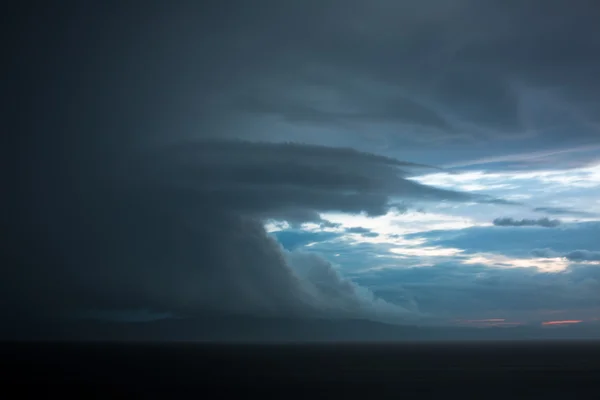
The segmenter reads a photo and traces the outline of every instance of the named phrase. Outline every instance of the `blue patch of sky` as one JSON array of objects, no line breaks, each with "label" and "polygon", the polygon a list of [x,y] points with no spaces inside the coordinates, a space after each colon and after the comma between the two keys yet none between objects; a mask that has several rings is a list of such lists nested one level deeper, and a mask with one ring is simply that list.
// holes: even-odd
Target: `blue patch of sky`
[{"label": "blue patch of sky", "polygon": [[579,249],[592,250],[600,250],[600,223],[595,222],[567,224],[555,228],[533,227],[472,227],[456,231],[432,231],[405,235],[406,238],[413,239],[420,238],[426,239],[428,245],[459,248],[468,253],[487,252],[496,252],[509,255],[520,256],[528,255],[534,248],[548,248],[560,252],[565,252]]}]

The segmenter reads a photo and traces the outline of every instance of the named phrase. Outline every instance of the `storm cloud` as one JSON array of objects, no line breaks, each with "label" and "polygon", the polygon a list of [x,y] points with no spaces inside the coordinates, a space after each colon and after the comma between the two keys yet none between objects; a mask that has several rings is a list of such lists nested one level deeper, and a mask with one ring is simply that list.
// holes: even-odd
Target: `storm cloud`
[{"label": "storm cloud", "polygon": [[[3,309],[20,314],[77,312],[81,309],[147,309],[153,312],[187,314],[227,311],[266,315],[359,315],[388,313],[411,314],[404,308],[379,302],[368,293],[336,274],[335,266],[318,258],[286,252],[262,226],[267,219],[320,223],[322,212],[362,213],[377,217],[405,201],[513,204],[503,199],[431,187],[409,179],[431,165],[450,165],[472,159],[504,159],[520,168],[542,168],[556,161],[555,148],[591,148],[599,143],[600,37],[595,32],[600,10],[593,2],[528,1],[515,4],[489,0],[362,1],[350,0],[275,1],[208,1],[137,5],[81,2],[68,10],[31,10],[14,21],[19,45],[7,50],[12,75],[7,84],[12,141],[4,152],[20,175],[8,188],[5,255],[9,267],[0,283]],[[518,152],[544,152],[543,162],[505,156]]]},{"label": "storm cloud", "polygon": [[[179,145],[170,144],[148,145],[143,143],[115,159],[114,153],[94,153],[95,162],[71,175],[68,189],[60,185],[50,186],[48,168],[37,170],[32,179],[52,189],[30,200],[29,220],[39,227],[29,233],[53,252],[40,251],[27,255],[29,268],[16,273],[9,291],[25,308],[48,311],[78,308],[90,309],[139,308],[184,314],[226,312],[272,315],[386,316],[409,317],[408,310],[375,299],[367,289],[360,288],[338,275],[332,264],[318,257],[287,252],[264,230],[263,223],[270,218],[289,219],[298,222],[321,221],[319,213],[329,211],[381,215],[387,212],[397,199],[416,199],[426,201],[489,201],[488,197],[429,187],[407,179],[411,169],[423,166],[347,149],[303,145],[210,140]],[[41,284],[36,284],[41,274],[50,277]]]}]

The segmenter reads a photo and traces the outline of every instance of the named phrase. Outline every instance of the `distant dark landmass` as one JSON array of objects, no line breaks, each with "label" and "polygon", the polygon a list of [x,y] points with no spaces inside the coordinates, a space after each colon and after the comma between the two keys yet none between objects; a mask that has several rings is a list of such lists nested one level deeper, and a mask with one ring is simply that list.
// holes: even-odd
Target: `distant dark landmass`
[{"label": "distant dark landmass", "polygon": [[121,322],[90,320],[66,320],[4,321],[0,330],[0,340],[63,340],[120,341],[124,340],[141,341],[196,341],[219,342],[314,342],[327,341],[362,342],[383,341],[387,342],[404,341],[479,340],[534,340],[573,339],[600,339],[600,323],[582,323],[557,327],[524,326],[510,327],[490,327],[484,328],[460,327],[402,326],[364,320],[300,319],[246,317],[238,316],[214,316],[191,319],[165,319],[142,322]]}]

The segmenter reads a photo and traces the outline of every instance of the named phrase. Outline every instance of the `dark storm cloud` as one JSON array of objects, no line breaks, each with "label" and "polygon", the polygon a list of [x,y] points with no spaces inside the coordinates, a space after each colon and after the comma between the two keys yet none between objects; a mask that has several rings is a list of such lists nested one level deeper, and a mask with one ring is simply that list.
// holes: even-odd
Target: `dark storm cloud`
[{"label": "dark storm cloud", "polygon": [[[598,37],[592,33],[598,19],[593,2],[583,1],[564,6],[558,1],[522,2],[513,7],[503,2],[468,0],[387,1],[328,0],[247,2],[240,0],[133,5],[83,2],[68,12],[33,9],[17,38],[25,40],[7,57],[16,78],[10,81],[10,110],[19,157],[15,165],[22,170],[21,181],[8,191],[13,196],[7,224],[12,232],[5,246],[9,266],[1,282],[3,307],[26,313],[83,308],[142,308],[170,312],[234,311],[269,314],[353,313],[375,303],[341,279],[332,279],[333,267],[309,256],[293,263],[263,228],[262,218],[288,218],[297,223],[318,218],[318,211],[364,212],[381,216],[396,199],[498,202],[498,200],[433,188],[405,179],[414,166],[376,155],[328,147],[219,141],[180,145],[182,139],[231,138],[353,146],[374,150],[387,145],[396,152],[440,163],[466,154],[451,151],[454,144],[483,143],[486,149],[497,150],[486,142],[496,137],[512,138],[523,151],[520,140],[535,135],[556,145],[597,140],[599,78]],[[299,274],[314,267],[318,274]],[[535,148],[539,140],[524,143]]]},{"label": "dark storm cloud", "polygon": [[[74,93],[59,95],[79,99],[69,110],[73,124],[107,125],[107,119],[89,115],[90,104],[112,115],[110,125],[131,120],[123,109],[151,118],[127,128],[152,136],[151,130],[169,131],[172,138],[207,136],[352,145],[405,158],[412,153],[433,164],[598,143],[600,78],[596,72],[600,67],[600,40],[595,30],[600,11],[593,0],[572,2],[532,0],[516,3],[488,0],[418,0],[401,1],[315,0],[286,2],[263,0],[251,4],[241,0],[173,4],[167,3],[126,10],[125,4],[112,8],[102,4],[88,5],[75,22],[64,56],[78,66],[72,77]],[[159,140],[171,140],[159,134]],[[130,16],[137,18],[133,27]]]},{"label": "dark storm cloud", "polygon": [[[278,140],[287,138],[279,132],[265,132],[259,120],[273,118],[293,124],[344,130],[339,139],[368,145],[361,135],[366,134],[380,143],[402,151],[402,146],[432,145],[488,142],[496,138],[515,139],[504,143],[505,152],[538,150],[544,138],[549,148],[597,141],[599,80],[595,71],[599,69],[600,40],[595,33],[598,10],[590,0],[567,5],[558,1],[529,1],[511,5],[498,1],[463,0],[450,3],[443,0],[396,2],[378,0],[369,2],[330,0],[326,1],[286,2],[263,1],[251,7],[240,5],[218,15],[231,22],[211,31],[219,51],[209,62],[208,68],[228,66],[214,75],[233,77],[232,81],[221,80],[220,93],[210,102],[223,115],[234,116],[234,121],[256,123],[258,131],[243,133]],[[180,37],[178,43],[198,57],[206,47]],[[290,131],[288,138],[309,137],[306,131]],[[177,22],[164,19],[164,30]]]},{"label": "dark storm cloud", "polygon": [[549,228],[557,227],[561,224],[560,220],[546,218],[534,219],[522,219],[520,220],[512,218],[504,217],[506,218],[498,218],[494,219],[493,224],[496,226],[511,226],[515,227],[528,226],[537,226]]},{"label": "dark storm cloud", "polygon": [[[38,189],[44,185],[52,190],[29,199],[30,237],[35,245],[48,247],[20,257],[27,260],[27,268],[15,272],[6,290],[29,312],[33,309],[48,311],[69,309],[138,308],[174,313],[237,312],[272,315],[322,315],[378,317],[408,317],[409,311],[374,299],[371,293],[338,276],[332,264],[315,256],[305,256],[287,252],[263,229],[263,219],[278,217],[301,222],[314,220],[323,223],[318,214],[324,211],[364,212],[374,215],[385,213],[397,199],[468,201],[489,201],[489,198],[420,185],[406,178],[413,164],[342,148],[213,140],[182,145],[142,146],[122,152],[119,160],[113,152],[101,153],[96,148],[87,154],[93,162],[79,164],[79,169],[68,175],[52,166],[38,170],[32,175]],[[44,148],[43,154],[50,158],[52,148]],[[69,179],[69,186],[57,181],[56,172],[59,179]]]},{"label": "dark storm cloud", "polygon": [[393,199],[417,199],[423,201],[476,201],[485,203],[503,202],[499,199],[426,186],[405,178],[411,168],[423,166],[347,149],[293,144],[258,143],[235,141],[207,141],[179,146],[163,148],[163,156],[156,156],[152,161],[152,168],[147,175],[150,182],[159,176],[188,198],[189,203],[201,198],[204,204],[217,204],[221,207],[262,217],[275,217],[285,218],[288,211],[294,220],[318,218],[316,211],[365,212],[371,215],[382,215],[395,205]]}]

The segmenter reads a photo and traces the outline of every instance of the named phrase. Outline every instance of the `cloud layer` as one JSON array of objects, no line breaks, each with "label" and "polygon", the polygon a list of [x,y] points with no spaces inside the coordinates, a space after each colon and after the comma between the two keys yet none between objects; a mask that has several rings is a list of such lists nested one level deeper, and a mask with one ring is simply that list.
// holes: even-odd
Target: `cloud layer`
[{"label": "cloud layer", "polygon": [[[350,146],[406,159],[417,157],[425,163],[444,165],[480,159],[502,160],[519,168],[538,168],[559,162],[570,165],[595,161],[596,153],[581,161],[581,154],[565,153],[566,149],[590,149],[598,145],[598,95],[600,88],[598,51],[600,44],[595,28],[600,12],[593,2],[584,0],[569,4],[556,0],[534,0],[512,5],[497,0],[410,0],[399,3],[388,0],[312,0],[296,2],[261,0],[260,6],[250,6],[243,0],[219,2],[147,5],[143,10],[125,3],[112,7],[102,4],[73,6],[70,20],[54,11],[50,20],[63,22],[71,30],[60,37],[48,37],[36,56],[39,64],[69,61],[73,68],[60,68],[24,78],[23,85],[50,93],[32,100],[30,106],[48,115],[30,123],[37,126],[68,120],[71,126],[99,129],[116,129],[163,140],[176,140],[181,137],[235,137],[249,140],[298,141],[317,144]],[[132,15],[137,16],[135,29],[129,21]]]},{"label": "cloud layer", "polygon": [[513,226],[517,227],[524,226],[538,226],[550,228],[556,227],[561,224],[560,220],[554,219],[545,218],[535,219],[519,219],[521,220],[507,217],[502,218],[498,218],[494,219],[493,224],[497,226]]}]

